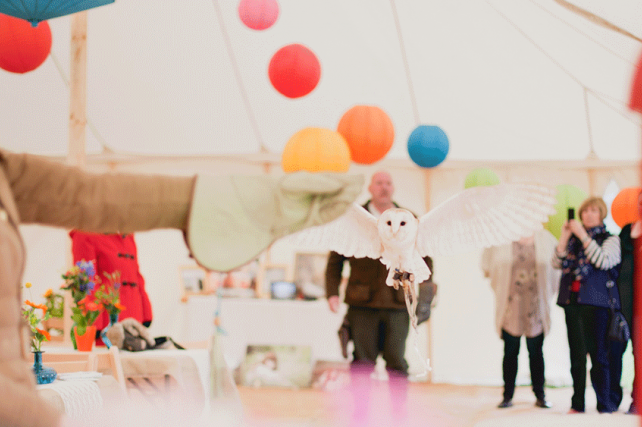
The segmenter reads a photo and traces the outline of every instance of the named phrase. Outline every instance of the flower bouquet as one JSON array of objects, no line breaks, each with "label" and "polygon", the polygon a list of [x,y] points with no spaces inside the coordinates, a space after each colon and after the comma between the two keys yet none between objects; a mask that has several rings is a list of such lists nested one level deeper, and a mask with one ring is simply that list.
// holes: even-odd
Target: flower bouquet
[{"label": "flower bouquet", "polygon": [[[22,310],[22,315],[27,322],[32,332],[31,347],[34,357],[33,372],[36,378],[37,384],[48,384],[56,380],[57,374],[55,370],[42,364],[42,351],[41,346],[42,342],[52,340],[49,332],[39,327],[40,323],[49,319],[51,315],[46,305],[42,304],[36,304],[29,300],[25,300]],[[24,285],[28,290],[32,286],[29,281]],[[41,310],[43,315],[38,315],[36,310]]]},{"label": "flower bouquet", "polygon": [[118,322],[118,314],[126,308],[120,303],[119,289],[121,285],[120,274],[119,270],[112,273],[103,273],[104,277],[106,277],[109,283],[103,283],[95,290],[95,301],[103,307],[108,312],[110,324],[101,331],[101,338],[104,344],[109,348],[113,345],[107,336],[107,332],[112,326]]},{"label": "flower bouquet", "polygon": [[[73,329],[73,340],[76,347],[80,350],[90,351],[95,337],[95,327],[93,324],[102,310],[102,306],[91,300],[89,296],[101,279],[95,273],[95,268],[92,261],[80,260],[68,271],[62,275],[65,282],[60,288],[71,291],[75,306],[71,308],[72,312],[72,319],[75,325]],[[82,347],[79,340],[82,336]]]},{"label": "flower bouquet", "polygon": [[[42,304],[36,304],[26,299],[24,303],[27,306],[22,309],[23,318],[27,321],[32,333],[31,348],[33,352],[41,352],[41,343],[44,341],[50,341],[51,339],[49,332],[44,329],[39,328],[40,323],[49,319],[51,315],[46,305]],[[31,288],[31,283],[27,282],[24,286],[28,289]],[[41,317],[37,314],[36,310],[42,310]]]},{"label": "flower bouquet", "polygon": [[97,287],[94,295],[96,303],[105,308],[109,315],[110,319],[114,324],[117,321],[118,315],[125,308],[120,302],[119,290],[121,285],[120,279],[121,275],[119,271],[115,271],[112,273],[103,273],[109,282],[110,283],[103,283]]}]

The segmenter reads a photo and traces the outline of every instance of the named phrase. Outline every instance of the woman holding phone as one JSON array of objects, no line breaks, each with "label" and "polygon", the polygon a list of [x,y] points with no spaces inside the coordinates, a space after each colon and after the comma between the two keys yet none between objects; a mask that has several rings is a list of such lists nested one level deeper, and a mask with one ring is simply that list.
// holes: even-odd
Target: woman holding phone
[{"label": "woman holding phone", "polygon": [[569,209],[569,220],[564,224],[559,241],[552,259],[553,267],[562,270],[557,304],[564,308],[567,328],[574,393],[572,399],[570,413],[582,413],[585,409],[586,370],[587,352],[591,358],[591,381],[597,397],[597,410],[601,413],[610,413],[617,410],[609,395],[610,387],[608,343],[607,333],[610,317],[610,302],[616,310],[620,308],[619,294],[615,284],[621,259],[620,241],[618,236],[612,235],[606,230],[603,221],[607,214],[607,207],[603,200],[597,197],[590,197],[583,202],[579,209],[580,222],[574,219],[574,212]]}]

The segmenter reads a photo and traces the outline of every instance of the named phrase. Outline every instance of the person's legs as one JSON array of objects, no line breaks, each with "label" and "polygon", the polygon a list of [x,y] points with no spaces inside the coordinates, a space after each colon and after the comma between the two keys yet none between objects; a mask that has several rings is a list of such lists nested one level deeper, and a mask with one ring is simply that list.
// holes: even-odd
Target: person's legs
[{"label": "person's legs", "polygon": [[408,364],[405,359],[406,341],[409,331],[410,319],[407,310],[382,310],[380,314],[384,325],[383,336],[382,355],[386,363],[386,368],[389,380],[388,384],[391,407],[391,414],[393,420],[403,421],[407,418]]},{"label": "person's legs", "polygon": [[623,397],[623,390],[621,385],[622,369],[622,360],[628,344],[628,341],[624,343],[613,340],[608,340],[609,348],[609,370],[610,388],[609,397],[616,411],[619,407]]},{"label": "person's legs", "polygon": [[405,358],[406,342],[409,331],[409,313],[405,310],[380,310],[380,318],[384,326],[383,335],[382,355],[386,363],[386,369],[397,371],[407,375],[408,369],[408,364]]},{"label": "person's legs", "polygon": [[353,359],[353,363],[358,362],[363,365],[368,364],[375,364],[379,351],[378,345],[379,337],[379,318],[377,310],[359,307],[351,307],[348,308],[347,316],[351,329],[351,335],[354,346]]},{"label": "person's legs", "polygon": [[521,337],[515,337],[502,329],[502,338],[504,342],[504,354],[502,366],[503,370],[504,389],[503,396],[503,401],[500,407],[506,407],[508,403],[512,400],[514,394],[516,377],[518,368],[518,357],[520,346]]},{"label": "person's legs", "polygon": [[581,306],[576,304],[572,304],[564,307],[570,358],[571,370],[574,392],[571,403],[571,409],[580,412],[585,412],[586,365],[586,358],[587,352],[584,337],[581,313]]},{"label": "person's legs", "polygon": [[607,336],[609,316],[609,309],[600,307],[586,306],[584,312],[585,338],[592,365],[590,373],[593,387],[596,394],[597,402],[597,410],[601,413],[607,413],[614,412],[615,408],[610,398],[609,357],[608,338]]},{"label": "person's legs", "polygon": [[379,319],[376,311],[371,309],[356,307],[349,307],[347,315],[351,328],[352,339],[354,345],[353,360],[350,367],[350,390],[354,407],[351,418],[351,427],[369,426],[369,403],[371,391],[370,376],[374,368],[378,352],[378,341]]},{"label": "person's legs", "polygon": [[545,368],[542,348],[543,348],[544,333],[543,333],[535,337],[526,338],[526,342],[528,350],[529,356],[531,379],[533,392],[538,400],[545,401],[544,382],[545,384]]}]

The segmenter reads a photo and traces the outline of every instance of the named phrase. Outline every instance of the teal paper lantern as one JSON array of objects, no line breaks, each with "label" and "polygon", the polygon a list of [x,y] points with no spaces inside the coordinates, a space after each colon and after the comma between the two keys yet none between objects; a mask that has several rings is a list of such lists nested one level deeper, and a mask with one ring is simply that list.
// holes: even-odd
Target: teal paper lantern
[{"label": "teal paper lantern", "polygon": [[568,217],[568,208],[574,208],[576,212],[576,219],[579,219],[579,207],[584,200],[588,197],[587,193],[573,185],[563,184],[556,186],[557,193],[556,195],[557,203],[555,207],[556,214],[549,216],[549,221],[543,226],[549,231],[558,239],[561,237],[561,230]]},{"label": "teal paper lantern", "polygon": [[449,150],[449,141],[444,131],[437,126],[420,125],[412,131],[408,139],[408,152],[411,158],[418,166],[426,168],[435,167],[445,160]]},{"label": "teal paper lantern", "polygon": [[488,168],[477,168],[472,171],[466,176],[464,186],[467,189],[472,187],[483,186],[489,186],[496,185],[500,183],[500,179],[495,173],[495,172]]}]

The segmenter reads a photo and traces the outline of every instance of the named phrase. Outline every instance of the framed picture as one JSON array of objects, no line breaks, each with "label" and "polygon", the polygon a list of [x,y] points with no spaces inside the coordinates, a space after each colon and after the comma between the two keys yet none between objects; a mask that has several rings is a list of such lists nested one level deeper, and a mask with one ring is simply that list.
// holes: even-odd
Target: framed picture
[{"label": "framed picture", "polygon": [[291,279],[290,266],[286,264],[266,264],[261,267],[259,272],[258,279],[259,285],[258,291],[261,297],[270,297],[272,290],[272,286],[274,283],[290,281]]},{"label": "framed picture", "polygon": [[257,278],[259,270],[259,264],[258,260],[254,260],[238,268],[227,273],[224,277],[220,286],[221,288],[221,295],[225,297],[247,297],[252,298],[257,296]]},{"label": "framed picture", "polygon": [[300,346],[248,345],[245,358],[240,367],[240,383],[246,386],[257,387],[275,387],[298,388],[310,387],[312,375],[311,346]]},{"label": "framed picture", "polygon": [[190,295],[201,294],[208,287],[207,282],[207,271],[200,267],[195,265],[185,265],[179,267],[179,273],[182,292],[182,298],[185,299]]},{"label": "framed picture", "polygon": [[315,299],[325,297],[325,273],[329,252],[317,253],[304,252],[306,253],[295,253],[294,272],[294,282],[299,290],[306,299]]}]

